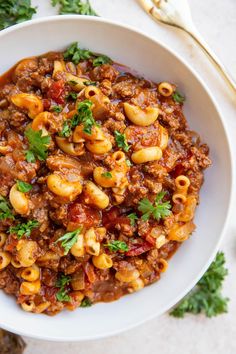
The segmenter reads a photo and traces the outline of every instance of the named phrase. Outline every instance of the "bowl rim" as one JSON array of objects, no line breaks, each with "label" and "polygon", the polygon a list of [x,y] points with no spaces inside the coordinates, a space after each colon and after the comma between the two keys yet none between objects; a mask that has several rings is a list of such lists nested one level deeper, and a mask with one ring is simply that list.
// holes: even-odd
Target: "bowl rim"
[{"label": "bowl rim", "polygon": [[9,33],[17,31],[18,29],[30,27],[42,23],[58,22],[70,20],[83,21],[99,22],[118,27],[122,29],[127,30],[147,40],[150,40],[161,47],[186,67],[206,92],[214,107],[222,124],[226,140],[226,147],[228,151],[229,159],[229,167],[230,173],[229,178],[230,182],[229,191],[230,191],[228,204],[224,222],[216,244],[209,257],[207,262],[201,269],[196,277],[191,282],[179,295],[164,306],[159,310],[153,311],[152,314],[141,319],[135,323],[127,325],[118,329],[107,331],[106,333],[81,337],[83,338],[69,337],[48,336],[47,334],[28,334],[22,329],[16,329],[8,325],[4,325],[4,321],[0,320],[0,325],[3,329],[31,338],[59,342],[69,342],[90,341],[110,337],[132,329],[167,312],[172,307],[176,304],[193,288],[205,272],[213,260],[225,235],[225,232],[228,225],[231,213],[233,201],[234,182],[234,163],[229,134],[218,104],[208,86],[203,80],[198,72],[178,53],[173,48],[169,48],[162,40],[154,38],[154,35],[149,35],[133,26],[101,17],[90,16],[86,15],[54,15],[30,20],[23,23],[17,24],[5,29],[0,32],[0,40]]}]

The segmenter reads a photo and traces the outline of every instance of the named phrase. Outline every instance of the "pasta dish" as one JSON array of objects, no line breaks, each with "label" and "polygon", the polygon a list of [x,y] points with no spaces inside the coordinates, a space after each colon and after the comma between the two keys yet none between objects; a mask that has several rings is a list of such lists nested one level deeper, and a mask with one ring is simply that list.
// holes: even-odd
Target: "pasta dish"
[{"label": "pasta dish", "polygon": [[73,310],[79,307],[87,307],[97,302],[107,302],[115,300],[126,294],[135,292],[160,279],[161,274],[167,270],[169,259],[181,244],[190,237],[195,228],[193,220],[203,179],[203,170],[211,164],[208,146],[202,143],[197,133],[189,130],[183,112],[184,97],[173,83],[165,82],[155,83],[139,76],[127,67],[113,62],[110,58],[79,47],[77,43],[73,43],[65,52],[51,52],[41,56],[23,59],[0,78],[0,288],[14,297],[24,311],[54,315],[64,309]]}]

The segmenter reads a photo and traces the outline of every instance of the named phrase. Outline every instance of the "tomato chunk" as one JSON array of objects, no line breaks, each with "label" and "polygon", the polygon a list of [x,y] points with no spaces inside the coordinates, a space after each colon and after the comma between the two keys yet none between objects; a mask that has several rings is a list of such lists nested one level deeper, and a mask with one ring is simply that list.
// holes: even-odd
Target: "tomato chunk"
[{"label": "tomato chunk", "polygon": [[145,241],[141,244],[137,245],[133,245],[125,255],[128,256],[137,256],[146,252],[152,249],[154,247],[150,243]]},{"label": "tomato chunk", "polygon": [[50,98],[55,101],[55,102],[59,104],[63,104],[65,100],[65,84],[63,80],[58,80],[60,81],[54,81],[51,85],[49,89],[47,94],[48,98]]},{"label": "tomato chunk", "polygon": [[74,202],[69,206],[68,211],[68,220],[79,225],[82,225],[86,227],[97,226],[100,222],[101,217],[99,211],[95,210],[88,206],[81,204],[77,202]]}]

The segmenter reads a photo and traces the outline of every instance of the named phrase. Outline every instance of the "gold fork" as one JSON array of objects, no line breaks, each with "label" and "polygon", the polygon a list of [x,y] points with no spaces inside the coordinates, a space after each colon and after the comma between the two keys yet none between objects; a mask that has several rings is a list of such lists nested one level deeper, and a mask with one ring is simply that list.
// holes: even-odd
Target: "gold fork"
[{"label": "gold fork", "polygon": [[224,65],[220,61],[216,55],[209,47],[205,41],[201,36],[197,30],[193,22],[189,5],[187,0],[137,0],[146,12],[159,22],[181,29],[189,34],[198,44],[209,57],[217,69],[224,77],[227,82],[236,93],[236,83],[227,71]]}]

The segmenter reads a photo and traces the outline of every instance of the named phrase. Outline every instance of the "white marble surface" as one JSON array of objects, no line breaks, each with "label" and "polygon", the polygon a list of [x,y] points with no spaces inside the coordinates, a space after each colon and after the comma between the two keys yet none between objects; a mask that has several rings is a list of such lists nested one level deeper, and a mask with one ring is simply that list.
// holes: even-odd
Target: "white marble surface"
[{"label": "white marble surface", "polygon": [[[236,284],[235,277],[236,255],[236,220],[235,216],[236,208],[234,207],[232,211],[226,234],[221,247],[226,254],[229,271],[229,275],[225,283],[224,292],[231,300],[229,306],[229,313],[212,319],[207,319],[202,316],[189,316],[182,320],[173,319],[166,314],[126,333],[103,340],[73,344],[62,343],[58,344],[26,339],[28,346],[25,354],[77,354],[101,354],[105,352],[112,354],[121,354],[140,353],[151,354],[156,352],[166,354],[223,354],[232,354],[236,352]],[[157,38],[174,49],[193,66],[206,82],[216,98],[227,125],[230,136],[232,149],[236,154],[236,96],[229,91],[223,81],[197,46],[183,33],[155,23],[140,9],[135,0],[90,0],[94,7],[101,16],[132,25]],[[195,22],[202,34],[236,78],[236,48],[235,44],[236,30],[236,0],[217,1],[213,0],[189,0]],[[57,13],[50,5],[50,0],[36,0],[32,2],[38,6],[38,17]]]}]

